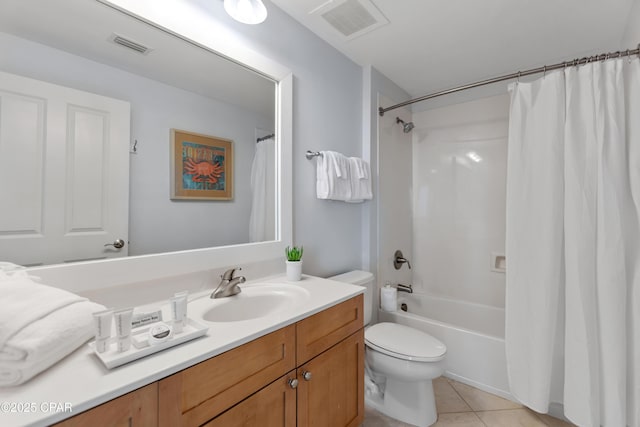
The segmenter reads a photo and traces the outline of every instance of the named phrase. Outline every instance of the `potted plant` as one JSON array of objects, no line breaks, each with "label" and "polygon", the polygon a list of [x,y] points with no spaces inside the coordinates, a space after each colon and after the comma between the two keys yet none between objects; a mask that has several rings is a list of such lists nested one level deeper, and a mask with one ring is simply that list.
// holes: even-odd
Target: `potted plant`
[{"label": "potted plant", "polygon": [[297,281],[301,280],[302,268],[302,263],[303,247],[292,246],[292,247],[287,246],[285,250],[286,258],[286,267],[287,279],[290,281]]}]

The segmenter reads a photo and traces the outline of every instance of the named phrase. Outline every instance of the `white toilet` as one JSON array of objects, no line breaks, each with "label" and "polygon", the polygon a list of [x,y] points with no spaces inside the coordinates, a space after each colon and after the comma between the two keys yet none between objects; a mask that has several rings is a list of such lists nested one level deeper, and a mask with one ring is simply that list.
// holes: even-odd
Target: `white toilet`
[{"label": "white toilet", "polygon": [[429,426],[436,422],[437,416],[432,381],[444,372],[444,360],[446,353],[446,346],[435,338],[419,330],[399,324],[385,322],[369,326],[371,319],[373,293],[376,289],[375,278],[372,273],[363,271],[353,271],[329,278],[334,280],[366,287],[364,302],[365,340],[365,399],[366,405],[398,420],[421,427]]}]

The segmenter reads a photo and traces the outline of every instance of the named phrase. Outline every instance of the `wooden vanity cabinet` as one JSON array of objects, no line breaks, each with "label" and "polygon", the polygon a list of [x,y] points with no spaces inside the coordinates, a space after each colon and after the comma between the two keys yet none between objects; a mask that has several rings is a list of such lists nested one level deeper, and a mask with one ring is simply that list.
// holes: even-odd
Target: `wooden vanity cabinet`
[{"label": "wooden vanity cabinet", "polygon": [[297,375],[299,382],[297,390],[297,427],[316,426],[360,426],[364,417],[364,340],[363,317],[363,294],[353,298],[301,321],[296,326],[298,370]]},{"label": "wooden vanity cabinet", "polygon": [[295,368],[295,325],[290,325],[198,364],[159,381],[159,425],[163,427],[186,427],[201,426]]},{"label": "wooden vanity cabinet", "polygon": [[364,417],[364,360],[363,295],[359,295],[309,317],[221,354],[133,392],[127,394],[56,425],[65,427],[94,425],[129,426],[193,427],[198,426],[219,427],[303,427],[310,426],[353,427],[361,424]]},{"label": "wooden vanity cabinet", "polygon": [[80,414],[56,424],[55,427],[73,427],[102,426],[107,425],[113,427],[149,427],[158,425],[158,383],[156,382],[126,394]]},{"label": "wooden vanity cabinet", "polygon": [[[297,427],[314,426],[356,427],[362,423],[364,416],[364,341],[363,318],[363,295],[359,295],[300,321],[290,327],[295,327],[296,369],[283,376],[207,423],[207,427],[220,426]],[[292,387],[291,380],[296,381]]]}]

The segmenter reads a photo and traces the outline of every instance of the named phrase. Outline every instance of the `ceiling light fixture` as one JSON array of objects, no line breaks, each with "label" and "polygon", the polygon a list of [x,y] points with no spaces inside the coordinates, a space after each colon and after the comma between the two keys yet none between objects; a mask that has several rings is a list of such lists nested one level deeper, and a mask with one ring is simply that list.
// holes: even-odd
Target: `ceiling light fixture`
[{"label": "ceiling light fixture", "polygon": [[263,22],[267,16],[267,9],[261,0],[224,0],[224,9],[231,17],[240,22],[247,24],[258,24]]}]

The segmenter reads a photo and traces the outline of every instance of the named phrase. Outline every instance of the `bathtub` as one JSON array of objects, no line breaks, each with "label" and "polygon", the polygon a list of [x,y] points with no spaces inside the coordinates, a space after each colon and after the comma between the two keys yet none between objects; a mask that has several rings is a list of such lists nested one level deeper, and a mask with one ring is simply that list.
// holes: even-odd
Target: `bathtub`
[{"label": "bathtub", "polygon": [[415,293],[411,294],[400,293],[398,297],[398,306],[403,303],[407,304],[407,311],[387,312],[380,310],[377,316],[380,322],[388,321],[405,325],[421,330],[437,338],[447,346],[445,376],[511,400],[516,400],[509,392],[506,363],[504,334],[505,316],[504,309],[456,300]]}]

